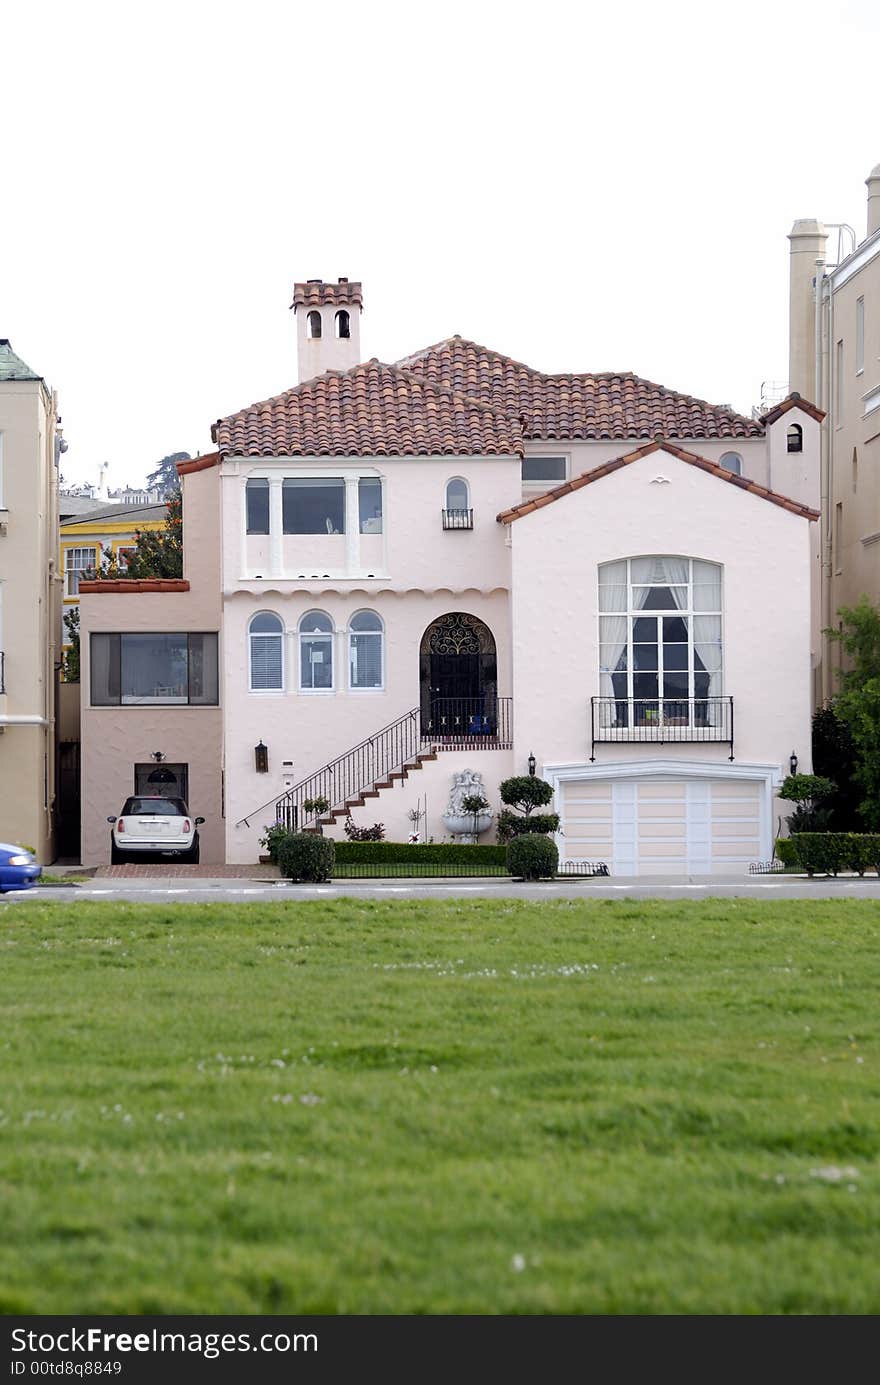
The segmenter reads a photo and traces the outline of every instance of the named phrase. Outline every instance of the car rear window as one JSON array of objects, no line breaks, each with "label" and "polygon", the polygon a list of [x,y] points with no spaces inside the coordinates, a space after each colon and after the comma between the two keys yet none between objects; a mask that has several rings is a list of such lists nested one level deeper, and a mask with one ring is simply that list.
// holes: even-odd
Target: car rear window
[{"label": "car rear window", "polygon": [[121,816],[187,816],[187,810],[183,800],[174,798],[148,797],[130,797],[125,802]]}]

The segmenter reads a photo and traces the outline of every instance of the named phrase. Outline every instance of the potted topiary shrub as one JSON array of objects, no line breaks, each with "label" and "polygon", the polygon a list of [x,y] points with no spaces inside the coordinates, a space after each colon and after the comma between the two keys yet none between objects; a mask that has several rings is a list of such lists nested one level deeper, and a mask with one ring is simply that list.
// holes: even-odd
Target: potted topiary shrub
[{"label": "potted topiary shrub", "polygon": [[553,795],[552,785],[534,775],[510,777],[500,784],[500,795],[503,803],[509,806],[498,815],[497,824],[498,840],[503,842],[519,835],[553,833],[559,829],[559,815],[554,813],[537,814],[534,810],[551,802]]}]

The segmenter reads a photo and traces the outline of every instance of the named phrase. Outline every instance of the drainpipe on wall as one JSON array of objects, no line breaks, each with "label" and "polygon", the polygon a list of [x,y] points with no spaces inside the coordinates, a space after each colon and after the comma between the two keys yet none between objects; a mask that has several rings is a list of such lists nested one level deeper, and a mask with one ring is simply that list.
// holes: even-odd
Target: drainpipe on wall
[{"label": "drainpipe on wall", "polygon": [[[831,354],[830,340],[831,330],[830,324],[832,287],[824,272],[824,261],[817,259],[815,285],[815,384],[817,405],[825,410],[826,417],[820,428],[820,506],[822,531],[820,564],[821,676],[822,703],[827,704],[831,696],[831,672],[830,641],[825,632],[831,626],[831,609],[833,522],[831,480],[831,430],[834,424],[831,414],[830,370]],[[829,314],[828,336],[823,347],[823,303],[826,281],[828,286]]]}]

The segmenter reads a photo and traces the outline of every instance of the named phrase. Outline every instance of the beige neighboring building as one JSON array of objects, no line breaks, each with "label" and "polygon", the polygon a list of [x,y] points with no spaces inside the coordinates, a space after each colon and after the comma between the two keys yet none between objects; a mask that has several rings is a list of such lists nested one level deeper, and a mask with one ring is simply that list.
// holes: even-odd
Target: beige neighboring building
[{"label": "beige neighboring building", "polygon": [[60,597],[60,581],[57,573],[58,491],[57,449],[62,441],[57,426],[57,398],[44,381],[14,353],[8,340],[0,338],[0,840],[30,846],[44,863],[55,859],[55,717]]},{"label": "beige neighboring building", "polygon": [[[837,626],[839,608],[855,604],[863,593],[880,602],[880,163],[867,178],[867,235],[859,244],[850,229],[813,220],[796,220],[790,235],[790,389],[816,401],[826,415],[821,432],[821,628]],[[834,671],[839,655],[825,643],[817,701],[825,702],[836,690]],[[828,250],[842,243],[846,252],[832,264]]]}]

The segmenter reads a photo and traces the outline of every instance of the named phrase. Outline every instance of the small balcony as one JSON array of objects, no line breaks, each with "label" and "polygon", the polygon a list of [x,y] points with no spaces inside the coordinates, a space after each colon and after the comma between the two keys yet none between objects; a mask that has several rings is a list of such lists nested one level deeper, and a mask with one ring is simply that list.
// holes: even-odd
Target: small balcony
[{"label": "small balcony", "polygon": [[432,698],[421,714],[421,738],[442,750],[486,749],[506,749],[512,746],[512,698],[485,695],[475,698]]},{"label": "small balcony", "polygon": [[591,761],[595,759],[596,744],[613,743],[679,744],[718,742],[730,745],[729,760],[734,759],[734,713],[732,697],[716,697],[700,699],[632,699],[609,697],[593,697],[591,701]]},{"label": "small balcony", "polygon": [[442,509],[442,529],[447,530],[473,530],[473,508]]}]

